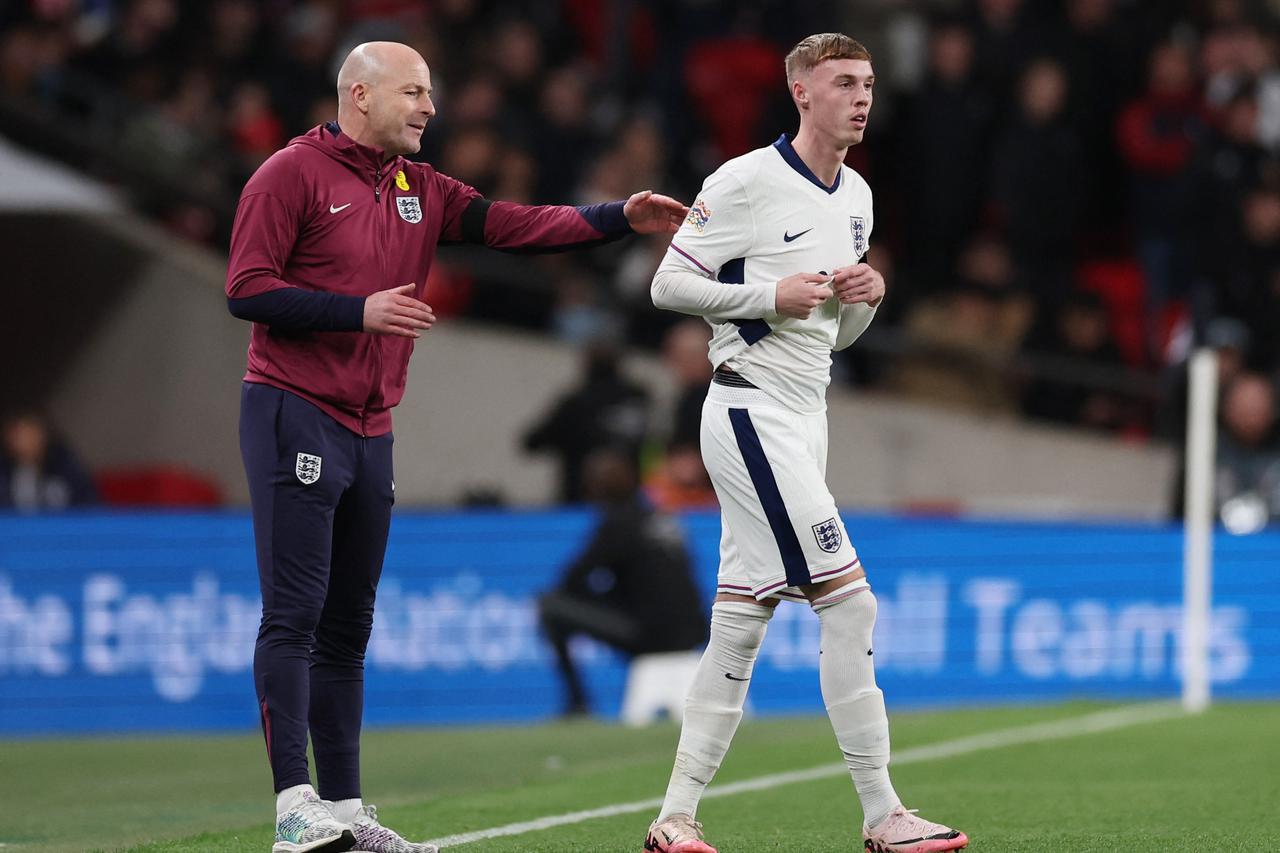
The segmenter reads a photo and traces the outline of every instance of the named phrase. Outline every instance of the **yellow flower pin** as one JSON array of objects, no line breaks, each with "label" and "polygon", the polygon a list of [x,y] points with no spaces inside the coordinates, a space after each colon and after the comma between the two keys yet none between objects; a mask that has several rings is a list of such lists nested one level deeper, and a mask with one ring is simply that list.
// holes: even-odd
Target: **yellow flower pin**
[{"label": "yellow flower pin", "polygon": [[399,170],[395,178],[396,186],[403,191],[408,191],[410,188],[407,178],[403,170]]}]

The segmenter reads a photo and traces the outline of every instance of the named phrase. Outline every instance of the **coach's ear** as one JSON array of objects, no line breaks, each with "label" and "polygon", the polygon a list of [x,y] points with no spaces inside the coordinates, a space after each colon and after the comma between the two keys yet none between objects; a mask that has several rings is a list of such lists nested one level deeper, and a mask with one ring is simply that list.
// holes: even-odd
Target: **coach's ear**
[{"label": "coach's ear", "polygon": [[361,112],[367,114],[369,110],[369,84],[362,82],[356,82],[351,85],[350,89],[351,101]]}]

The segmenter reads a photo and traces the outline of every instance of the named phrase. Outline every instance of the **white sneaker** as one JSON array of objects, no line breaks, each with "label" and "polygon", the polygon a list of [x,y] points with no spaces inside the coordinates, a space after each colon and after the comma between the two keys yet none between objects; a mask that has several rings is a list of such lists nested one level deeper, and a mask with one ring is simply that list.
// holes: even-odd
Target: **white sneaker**
[{"label": "white sneaker", "polygon": [[308,790],[302,794],[302,800],[289,811],[277,818],[275,841],[271,853],[339,853],[351,850],[357,840],[352,828],[338,821],[331,812],[330,805]]},{"label": "white sneaker", "polygon": [[438,848],[434,845],[423,842],[419,843],[409,842],[397,833],[381,825],[377,819],[375,805],[362,805],[352,823],[356,843],[354,849],[363,853],[438,853]]}]

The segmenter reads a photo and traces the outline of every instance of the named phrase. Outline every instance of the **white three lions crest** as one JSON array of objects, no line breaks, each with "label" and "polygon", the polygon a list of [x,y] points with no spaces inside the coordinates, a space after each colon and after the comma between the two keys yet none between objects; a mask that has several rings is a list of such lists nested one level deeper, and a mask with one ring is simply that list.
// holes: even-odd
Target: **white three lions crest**
[{"label": "white three lions crest", "polygon": [[410,223],[417,223],[421,221],[422,217],[422,212],[419,197],[413,196],[398,196],[396,200],[399,214],[401,218]]},{"label": "white three lions crest", "polygon": [[851,216],[850,219],[850,225],[855,255],[860,258],[867,252],[867,245],[864,218]]},{"label": "white three lions crest", "polygon": [[297,477],[303,484],[308,485],[312,484],[318,480],[320,475],[322,460],[320,456],[304,453],[298,453],[295,470]]},{"label": "white three lions crest", "polygon": [[811,527],[818,545],[824,552],[837,553],[842,543],[842,535],[837,519],[833,517]]}]

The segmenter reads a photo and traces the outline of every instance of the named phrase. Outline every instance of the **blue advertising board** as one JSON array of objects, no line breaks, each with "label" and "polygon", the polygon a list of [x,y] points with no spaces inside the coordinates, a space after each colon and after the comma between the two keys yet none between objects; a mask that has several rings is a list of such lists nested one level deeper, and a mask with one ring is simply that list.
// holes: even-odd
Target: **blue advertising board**
[{"label": "blue advertising board", "polygon": [[[849,514],[845,519],[881,605],[875,641],[878,679],[891,707],[1177,695],[1181,625],[1181,534],[1173,527],[1142,525],[1000,523]],[[249,520],[245,514],[94,514],[0,518],[0,736],[137,731],[243,729],[257,726],[250,665],[260,606]],[[538,635],[534,601],[584,543],[595,519],[591,512],[468,512],[399,513],[394,520],[367,663],[366,721],[371,725],[538,720],[557,714],[562,697],[548,648]],[[1216,696],[1280,698],[1280,532],[1243,537],[1217,536],[1210,656]],[[748,701],[756,713],[820,712],[816,620],[804,604],[783,604],[770,624]],[[586,640],[578,646],[596,709],[605,716],[618,713],[627,661]],[[681,518],[708,606],[714,585],[719,516],[689,513]]]}]

